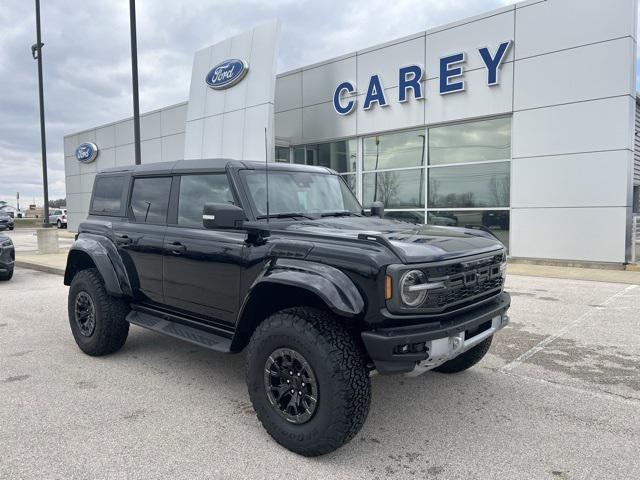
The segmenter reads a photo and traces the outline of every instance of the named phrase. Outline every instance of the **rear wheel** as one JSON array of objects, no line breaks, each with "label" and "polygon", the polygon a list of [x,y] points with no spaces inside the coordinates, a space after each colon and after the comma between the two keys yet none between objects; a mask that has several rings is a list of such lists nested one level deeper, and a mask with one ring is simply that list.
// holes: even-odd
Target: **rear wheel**
[{"label": "rear wheel", "polygon": [[480,361],[486,354],[488,352],[492,342],[493,336],[491,336],[479,344],[451,360],[450,360],[435,368],[432,370],[442,373],[457,373],[469,369]]},{"label": "rear wheel", "polygon": [[80,349],[88,355],[97,356],[113,353],[121,348],[124,344],[128,335],[129,327],[126,317],[129,311],[128,305],[122,300],[108,295],[97,269],[80,270],[74,277],[71,283],[68,300],[68,311],[70,326],[75,340]]},{"label": "rear wheel", "polygon": [[60,220],[58,220],[57,223],[57,228],[60,229],[62,228],[62,224]]},{"label": "rear wheel", "polygon": [[305,456],[317,456],[331,452],[346,443],[357,434],[366,419],[370,405],[371,387],[363,353],[351,334],[345,329],[339,321],[321,310],[305,307],[298,307],[277,312],[262,322],[252,336],[247,353],[247,380],[250,397],[258,417],[269,434],[279,443],[289,450]]}]

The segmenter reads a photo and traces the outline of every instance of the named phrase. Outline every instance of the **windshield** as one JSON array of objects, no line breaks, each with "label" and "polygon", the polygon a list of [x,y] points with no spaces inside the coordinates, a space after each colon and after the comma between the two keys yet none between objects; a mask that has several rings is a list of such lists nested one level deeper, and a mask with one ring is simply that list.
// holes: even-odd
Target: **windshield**
[{"label": "windshield", "polygon": [[[337,213],[360,215],[362,208],[349,188],[339,175],[302,171],[287,171],[277,170],[269,172],[269,198],[270,216],[281,214],[296,214],[314,216]],[[266,187],[265,170],[242,170],[240,173],[259,218],[266,216]]]}]

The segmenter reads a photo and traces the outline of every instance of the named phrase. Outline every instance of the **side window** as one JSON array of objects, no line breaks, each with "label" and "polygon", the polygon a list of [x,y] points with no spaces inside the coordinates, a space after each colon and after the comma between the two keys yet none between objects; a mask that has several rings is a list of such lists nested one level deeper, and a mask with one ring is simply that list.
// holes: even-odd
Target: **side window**
[{"label": "side window", "polygon": [[234,203],[234,198],[226,174],[210,174],[206,175],[185,175],[181,177],[178,204],[178,225],[196,228],[202,227],[202,214],[205,203]]},{"label": "side window", "polygon": [[171,181],[171,177],[157,177],[153,178],[135,178],[131,199],[131,209],[134,219],[137,223],[152,223],[161,224],[166,222],[167,210],[169,200]]},{"label": "side window", "polygon": [[91,208],[92,212],[99,215],[119,215],[121,210],[121,201],[124,185],[124,177],[120,176],[106,176],[102,177],[98,177],[95,183]]}]

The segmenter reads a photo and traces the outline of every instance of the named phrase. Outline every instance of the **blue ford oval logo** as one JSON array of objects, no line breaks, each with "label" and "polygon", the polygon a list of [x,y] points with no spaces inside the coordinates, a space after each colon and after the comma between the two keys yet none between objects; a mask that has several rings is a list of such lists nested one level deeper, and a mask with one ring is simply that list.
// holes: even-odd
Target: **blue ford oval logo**
[{"label": "blue ford oval logo", "polygon": [[75,156],[77,160],[84,163],[88,163],[92,162],[96,159],[98,152],[98,148],[96,144],[90,142],[86,142],[79,145],[75,151]]},{"label": "blue ford oval logo", "polygon": [[229,59],[214,66],[209,72],[206,77],[206,82],[212,89],[225,89],[230,87],[242,80],[247,73],[249,67],[246,61],[238,59]]}]

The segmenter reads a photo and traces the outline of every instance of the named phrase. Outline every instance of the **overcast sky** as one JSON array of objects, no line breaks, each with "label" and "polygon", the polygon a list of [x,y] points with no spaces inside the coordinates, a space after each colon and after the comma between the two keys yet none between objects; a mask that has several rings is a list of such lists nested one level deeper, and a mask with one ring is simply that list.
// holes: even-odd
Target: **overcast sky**
[{"label": "overcast sky", "polygon": [[[513,3],[513,0],[395,0],[391,9],[389,0],[254,0],[137,0],[140,107],[143,112],[187,100],[193,54],[196,50],[224,39],[274,17],[283,20],[278,69],[281,72],[397,38]],[[42,24],[47,140],[49,168],[50,199],[65,197],[62,135],[132,116],[128,0],[77,0],[53,1],[42,0]],[[15,204],[15,193],[19,190],[23,204],[42,200],[42,183],[37,90],[37,62],[31,58],[30,46],[35,42],[35,2],[28,0],[3,0],[0,12],[0,199]]]}]

